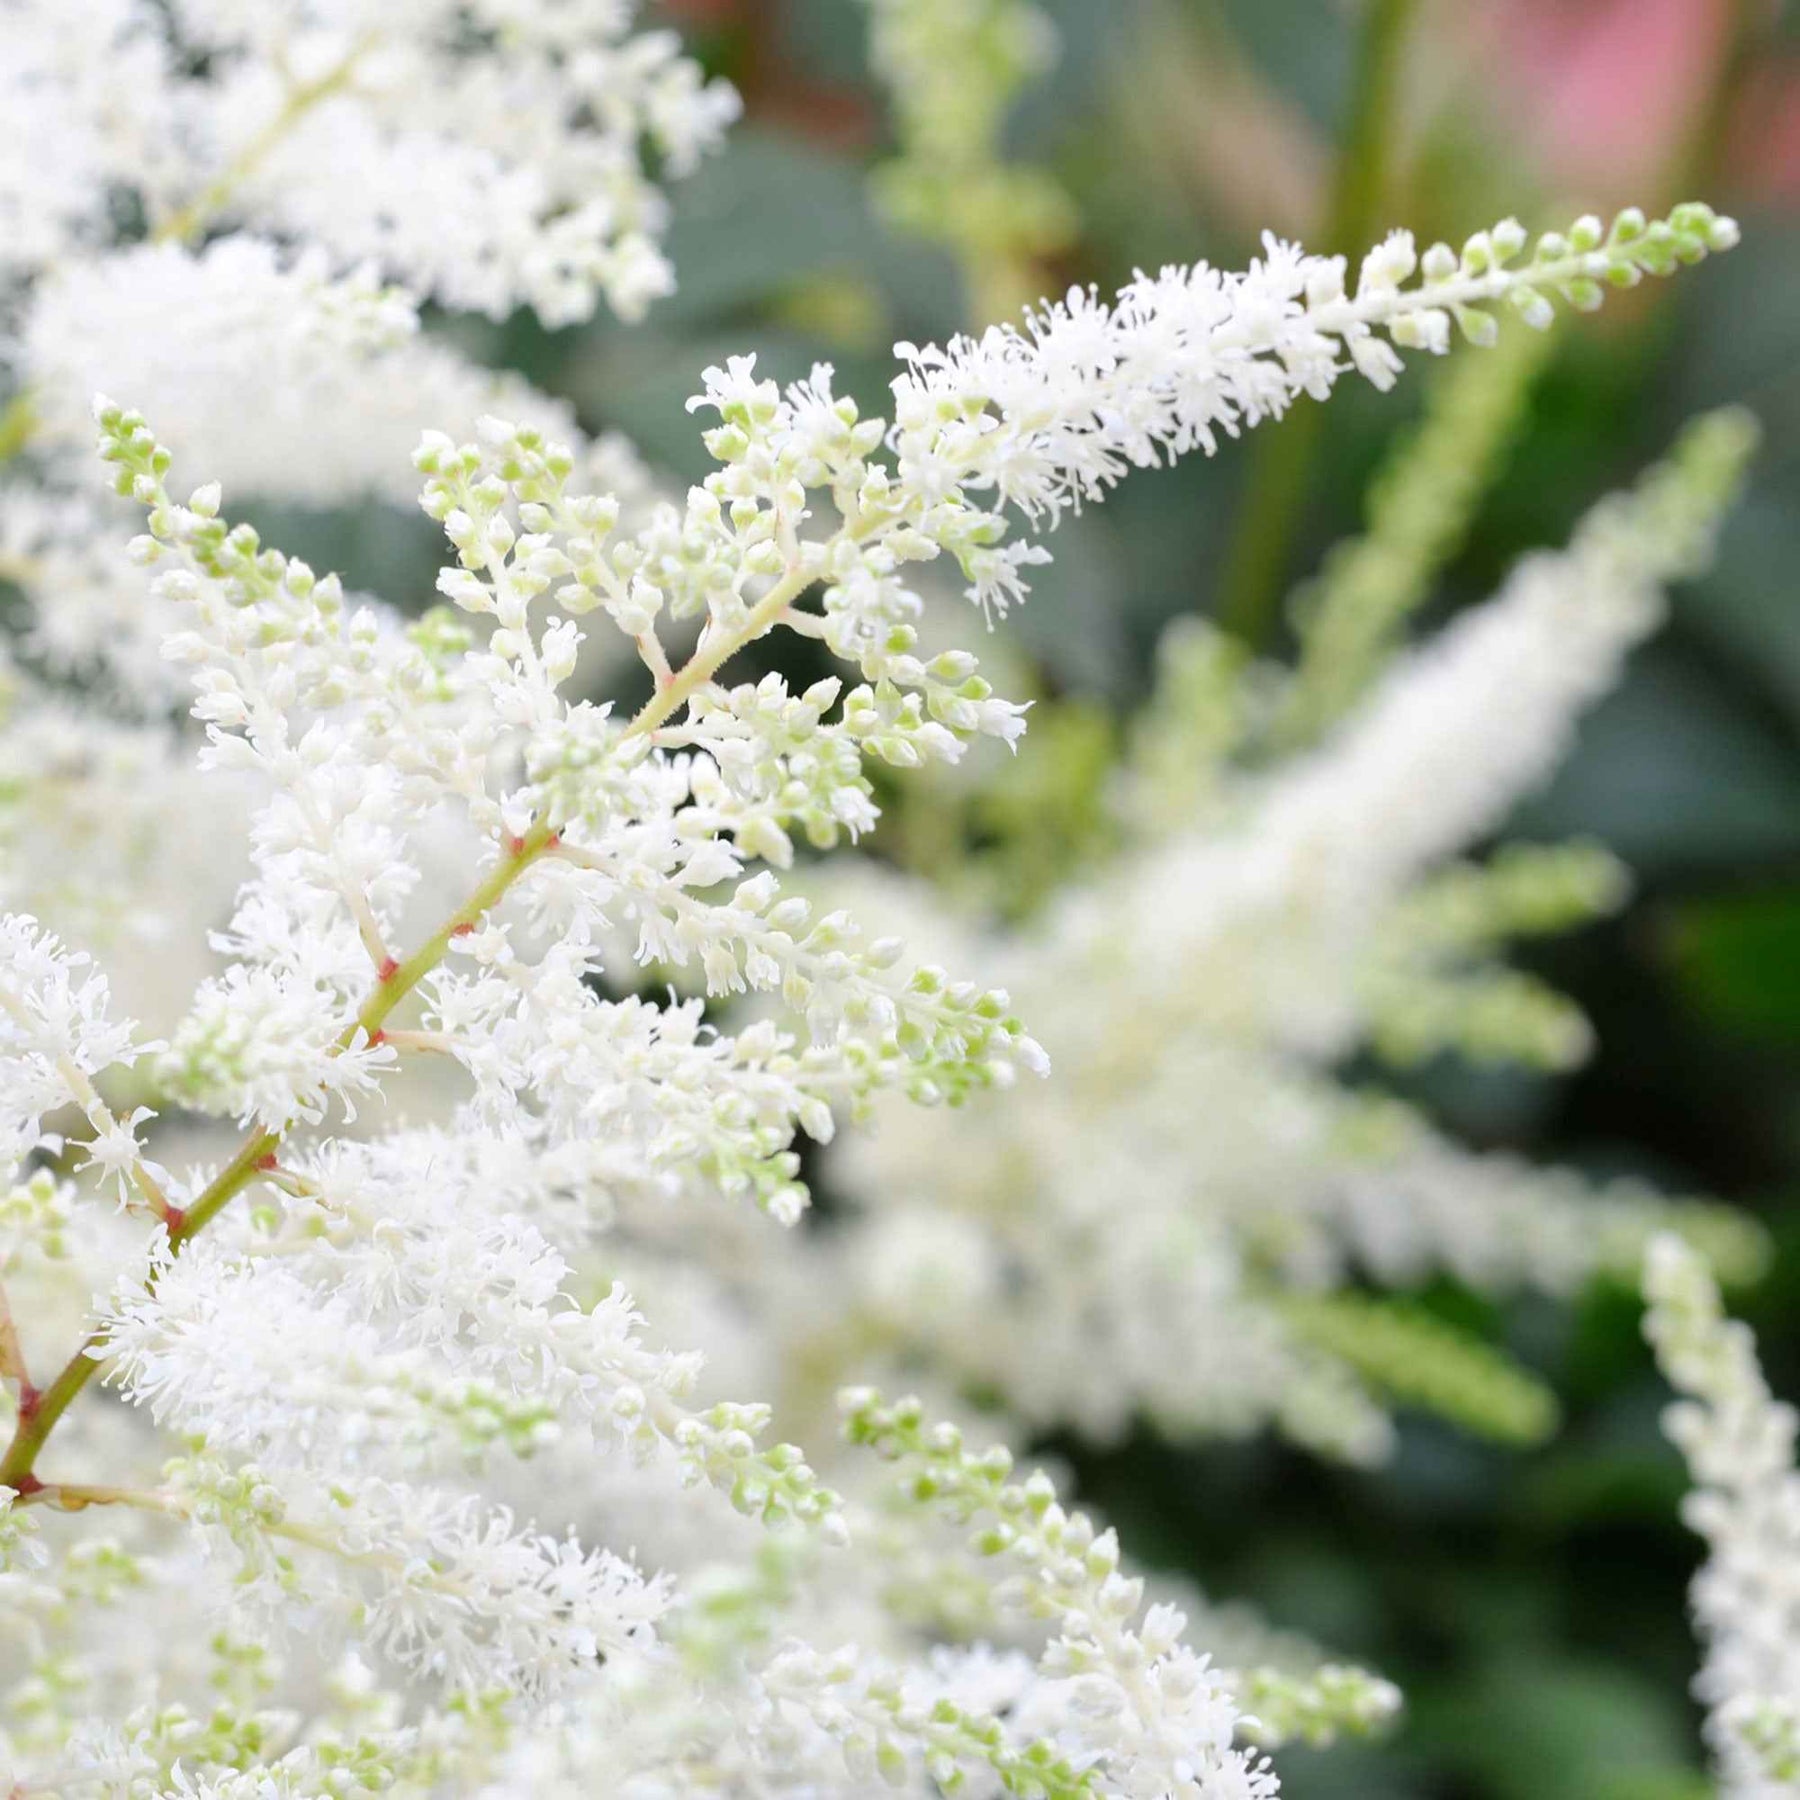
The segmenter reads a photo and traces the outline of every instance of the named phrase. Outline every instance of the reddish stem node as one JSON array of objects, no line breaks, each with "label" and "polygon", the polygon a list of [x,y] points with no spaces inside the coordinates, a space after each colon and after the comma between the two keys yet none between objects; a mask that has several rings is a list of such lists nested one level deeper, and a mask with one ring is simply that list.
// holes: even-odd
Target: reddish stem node
[{"label": "reddish stem node", "polygon": [[42,1492],[44,1484],[31,1471],[25,1471],[18,1476],[13,1484],[18,1495],[23,1498]]},{"label": "reddish stem node", "polygon": [[454,926],[449,935],[453,938],[461,938],[473,934],[475,927],[473,923],[465,921]]},{"label": "reddish stem node", "polygon": [[378,968],[378,980],[384,984],[392,980],[398,972],[399,968],[398,962],[390,956],[383,959]]},{"label": "reddish stem node", "polygon": [[188,1216],[185,1209],[170,1205],[164,1212],[163,1219],[170,1241],[178,1239],[184,1231]]},{"label": "reddish stem node", "polygon": [[378,1046],[385,1042],[387,1035],[384,1030],[379,1028],[369,1035],[368,1042],[370,1047]]},{"label": "reddish stem node", "polygon": [[276,1154],[271,1151],[258,1158],[254,1165],[255,1169],[260,1172],[267,1172],[276,1169],[278,1165]]},{"label": "reddish stem node", "polygon": [[18,1401],[18,1416],[21,1422],[28,1422],[39,1412],[42,1402],[42,1391],[27,1380],[21,1380]]},{"label": "reddish stem node", "polygon": [[510,855],[516,858],[522,855],[525,849],[525,839],[521,836],[509,836],[507,840],[507,846]]}]

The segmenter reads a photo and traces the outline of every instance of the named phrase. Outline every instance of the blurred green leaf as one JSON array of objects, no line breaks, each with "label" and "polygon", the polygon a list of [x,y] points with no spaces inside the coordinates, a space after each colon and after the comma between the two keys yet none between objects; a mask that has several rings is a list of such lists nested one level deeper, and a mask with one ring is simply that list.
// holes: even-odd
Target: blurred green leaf
[{"label": "blurred green leaf", "polygon": [[1800,888],[1690,902],[1677,911],[1667,937],[1671,963],[1690,998],[1711,1018],[1728,1027],[1784,1047],[1800,1046]]},{"label": "blurred green leaf", "polygon": [[1641,1679],[1573,1657],[1546,1653],[1496,1660],[1453,1688],[1418,1726],[1443,1746],[1444,1753],[1500,1800],[1686,1800],[1706,1791],[1695,1769],[1680,1701]]}]

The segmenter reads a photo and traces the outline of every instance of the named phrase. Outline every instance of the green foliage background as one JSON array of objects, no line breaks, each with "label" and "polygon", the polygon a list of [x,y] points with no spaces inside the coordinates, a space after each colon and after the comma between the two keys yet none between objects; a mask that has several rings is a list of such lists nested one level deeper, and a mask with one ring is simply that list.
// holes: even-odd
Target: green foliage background
[{"label": "green foliage background", "polygon": [[[1483,595],[1523,548],[1560,542],[1582,508],[1650,460],[1689,413],[1731,399],[1750,403],[1768,433],[1750,496],[1728,529],[1718,571],[1678,593],[1672,623],[1588,723],[1566,768],[1513,824],[1523,837],[1594,836],[1629,861],[1639,888],[1619,919],[1532,952],[1537,967],[1590,1011],[1602,1049],[1575,1080],[1479,1074],[1446,1063],[1417,1078],[1438,1113],[1475,1141],[1737,1201],[1768,1223],[1778,1251],[1767,1279],[1736,1302],[1759,1330],[1777,1389],[1800,1393],[1800,222],[1738,167],[1732,122],[1761,81],[1800,78],[1797,8],[1738,5],[1739,50],[1704,94],[1703,128],[1673,142],[1651,190],[1590,195],[1534,160],[1524,113],[1463,103],[1488,80],[1443,29],[1450,0],[1420,0],[1377,216],[1455,239],[1509,211],[1538,226],[1629,198],[1657,210],[1689,188],[1743,220],[1744,246],[1698,273],[1568,325],[1481,524],[1443,582],[1434,618]],[[1655,1426],[1662,1395],[1638,1338],[1635,1300],[1618,1291],[1489,1315],[1467,1294],[1428,1297],[1451,1315],[1484,1325],[1552,1383],[1566,1404],[1562,1433],[1531,1453],[1497,1449],[1410,1419],[1396,1463],[1375,1475],[1331,1470],[1272,1447],[1175,1449],[1145,1439],[1104,1458],[1061,1445],[1144,1560],[1182,1569],[1396,1678],[1410,1697],[1402,1729],[1379,1746],[1283,1756],[1285,1790],[1300,1800],[1673,1800],[1703,1792],[1682,1596],[1696,1549],[1675,1516],[1682,1475]],[[544,333],[528,320],[469,333],[472,349],[574,399],[589,428],[620,428],[678,479],[702,474],[705,457],[683,406],[704,364],[749,349],[784,379],[825,358],[869,409],[881,411],[893,340],[941,338],[970,323],[962,280],[947,254],[886,229],[869,207],[867,168],[883,149],[883,111],[865,73],[863,9],[852,0],[689,0],[666,10],[750,102],[732,151],[679,191],[672,249],[682,289],[643,326]],[[1253,254],[1244,217],[1264,175],[1246,141],[1234,161],[1209,73],[1236,66],[1328,157],[1353,90],[1360,6],[1309,0],[1045,0],[1064,37],[1060,66],[1019,110],[1015,151],[1051,167],[1078,203],[1084,235],[1045,280],[1114,282],[1134,266]],[[908,828],[1014,850],[1003,895],[1022,906],[1091,836],[1096,773],[1142,697],[1156,636],[1174,615],[1215,610],[1253,457],[1243,446],[1131,481],[1107,507],[1065,523],[1030,606],[1009,624],[1047,697],[1022,760],[987,798]],[[1366,478],[1420,404],[1416,380],[1386,398],[1350,384],[1323,417],[1312,477],[1287,535],[1292,579],[1356,524]],[[352,520],[269,519],[289,548],[390,593],[429,591],[431,527],[373,510]]]}]

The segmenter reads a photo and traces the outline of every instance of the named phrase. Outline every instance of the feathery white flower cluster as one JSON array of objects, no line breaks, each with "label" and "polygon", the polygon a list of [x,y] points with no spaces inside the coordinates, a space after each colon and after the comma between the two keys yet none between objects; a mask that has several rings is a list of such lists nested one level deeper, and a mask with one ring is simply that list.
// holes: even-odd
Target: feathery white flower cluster
[{"label": "feathery white flower cluster", "polygon": [[[921,647],[915,566],[949,555],[988,611],[1018,599],[1038,550],[1014,528],[1099,497],[1131,466],[1214,444],[1355,368],[1385,386],[1405,346],[1487,335],[1486,301],[1539,310],[1728,246],[1734,228],[1700,206],[1545,240],[1523,268],[1513,226],[1425,256],[1391,238],[1346,294],[1344,264],[1276,244],[1249,274],[1170,270],[1106,304],[1080,292],[1014,330],[904,354],[891,429],[834,393],[828,368],[783,392],[740,358],[704,377],[715,472],[677,504],[623,505],[605,453],[561,438],[557,409],[503,386],[509,416],[422,439],[423,506],[451,545],[438,608],[410,622],[227,521],[220,482],[174,492],[175,454],[213,447],[234,480],[315,502],[388,487],[352,439],[366,402],[372,446],[438,398],[458,426],[482,382],[416,337],[417,302],[579,317],[604,289],[624,311],[661,284],[643,143],[679,174],[730,108],[617,0],[111,0],[81,12],[11,0],[7,49],[26,117],[70,146],[59,180],[0,197],[23,251],[25,394],[6,429],[43,480],[0,537],[39,614],[25,654],[79,665],[81,599],[48,583],[105,564],[111,509],[61,498],[70,394],[96,364],[169,404],[185,436],[171,447],[132,409],[101,401],[102,456],[146,523],[128,558],[152,580],[146,638],[191,686],[203,779],[248,819],[245,875],[191,999],[150,1044],[117,1018],[97,967],[21,909],[0,919],[0,1268],[2,1606],[8,1610],[6,1784],[25,1795],[860,1795],[874,1774],[903,1791],[1247,1800],[1277,1791],[1261,1745],[1386,1718],[1393,1691],[1357,1671],[1211,1666],[1172,1603],[1148,1607],[1112,1536],[908,1405],[852,1399],[850,1438],[914,1465],[897,1495],[865,1458],[773,1441],[774,1407],[830,1360],[792,1343],[786,1302],[830,1271],[797,1223],[808,1201],[800,1147],[892,1096],[961,1103],[1046,1065],[1007,999],[792,889],[797,838],[823,850],[876,820],[869,761],[915,769],[1024,729],[965,652]],[[192,829],[122,805],[118,842],[62,865],[59,836],[103,817],[103,787],[154,789],[170,738],[95,736],[66,805],[34,762],[76,704],[20,674],[0,739],[29,779],[3,820],[54,865],[167,893]],[[580,692],[582,637],[613,628],[649,672],[650,698],[630,717]],[[846,671],[802,689],[727,673],[737,653],[780,629],[818,642]],[[102,198],[123,185],[158,241],[115,247]],[[62,916],[53,883],[8,864],[7,891]],[[293,383],[294,411],[246,419],[270,379]],[[1436,851],[1414,833],[1370,892]],[[168,690],[116,668],[140,703]],[[945,1541],[940,1514],[984,1525]],[[101,574],[102,611],[132,609]]]},{"label": "feathery white flower cluster", "polygon": [[1084,289],[1027,316],[1022,330],[1003,325],[923,351],[901,345],[911,373],[895,385],[895,441],[903,483],[965,504],[964,530],[939,541],[958,556],[975,601],[998,612],[1025,594],[1021,569],[1045,557],[1036,547],[1007,542],[1004,515],[968,506],[968,496],[987,493],[1035,521],[1097,499],[1129,469],[1190,453],[1281,414],[1302,395],[1323,400],[1348,368],[1386,390],[1401,372],[1401,347],[1443,353],[1455,328],[1482,346],[1494,343],[1499,325],[1488,305],[1504,301],[1536,328],[1551,322],[1554,294],[1585,310],[1600,305],[1606,285],[1625,286],[1736,243],[1736,226],[1692,205],[1652,224],[1632,209],[1607,226],[1590,215],[1534,243],[1512,219],[1468,239],[1460,253],[1440,243],[1419,254],[1410,233],[1396,232],[1363,259],[1351,292],[1344,257],[1317,257],[1270,237],[1248,271],[1232,274],[1202,263],[1138,276],[1109,306]]},{"label": "feathery white flower cluster", "polygon": [[1645,1329],[1665,1376],[1681,1397],[1665,1411],[1663,1427],[1687,1461],[1695,1486],[1684,1507],[1685,1521],[1707,1541],[1708,1558],[1692,1587],[1692,1607],[1706,1657],[1694,1691],[1710,1710],[1707,1731],[1727,1800],[1777,1800],[1800,1793],[1800,1632],[1796,1632],[1796,1554],[1800,1549],[1800,1477],[1794,1466],[1796,1419],[1793,1407],[1773,1399],[1756,1358],[1754,1340],[1746,1326],[1725,1316],[1707,1264],[1678,1240],[1665,1237],[1651,1243],[1644,1268]]},{"label": "feathery white flower cluster", "polygon": [[270,6],[227,0],[100,0],[76,10],[38,0],[8,0],[6,75],[10,118],[29,148],[5,159],[3,263],[9,273],[58,264],[109,237],[119,190],[134,195],[155,238],[179,243],[220,222],[319,245],[343,268],[370,262],[447,306],[499,315],[529,303],[551,324],[586,316],[601,295],[626,315],[670,288],[671,275],[655,244],[665,205],[643,168],[646,145],[674,177],[689,172],[737,111],[730,89],[706,83],[667,33],[629,34],[635,6],[615,0],[439,0],[286,0]]},{"label": "feathery white flower cluster", "polygon": [[0,485],[0,578],[19,584],[38,616],[30,648],[54,669],[106,667],[128,697],[157,710],[171,697],[155,676],[160,627],[87,494],[88,407],[95,390],[130,393],[182,454],[239,490],[313,506],[373,495],[406,503],[405,458],[427,424],[464,431],[495,410],[575,444],[600,483],[624,493],[616,448],[580,446],[571,413],[510,374],[486,370],[419,326],[423,303],[500,317],[528,305],[551,325],[585,319],[602,300],[630,318],[673,285],[658,245],[667,207],[646,169],[679,178],[715,143],[737,108],[730,88],[705,81],[666,31],[631,35],[635,6],[620,0],[286,0],[267,5],[151,0],[9,0],[0,16],[0,90],[12,152],[0,151],[0,380],[12,395],[0,416],[0,462],[28,449],[27,477]]},{"label": "feathery white flower cluster", "polygon": [[[1338,1291],[1363,1277],[1405,1286],[1444,1270],[1481,1288],[1567,1291],[1597,1269],[1633,1269],[1646,1233],[1677,1218],[1738,1261],[1751,1249],[1724,1216],[1459,1148],[1399,1101],[1341,1083],[1335,1068],[1361,1048],[1407,1063],[1444,1050],[1560,1066],[1586,1049],[1587,1025],[1566,1001],[1495,960],[1510,937],[1561,928],[1617,898],[1622,872],[1598,850],[1518,846],[1484,864],[1460,862],[1555,765],[1582,710],[1614,683],[1624,656],[1661,617],[1660,587],[1702,563],[1753,439],[1748,419],[1731,412],[1701,420],[1635,493],[1603,502],[1561,554],[1528,557],[1499,595],[1399,662],[1317,749],[1269,762],[1244,735],[1288,718],[1292,688],[1276,669],[1239,670],[1211,692],[1178,668],[1170,685],[1237,723],[1213,733],[1210,777],[1196,722],[1178,787],[1159,786],[1161,740],[1123,776],[1136,842],[1012,937],[993,942],[945,920],[965,956],[1001,971],[1057,1063],[1048,1088],[849,1142],[836,1168],[858,1204],[824,1249],[846,1317],[834,1341],[883,1345],[903,1366],[930,1365],[944,1382],[1001,1394],[1029,1423],[1111,1437],[1145,1414],[1174,1432],[1255,1430],[1270,1420],[1312,1447],[1363,1460],[1390,1443],[1383,1399],[1420,1401],[1506,1436],[1540,1434],[1555,1416],[1546,1395],[1427,1319]],[[885,893],[872,873],[847,890],[863,908],[930,909],[919,892]],[[1176,647],[1186,657],[1226,655],[1216,640],[1185,635]]]},{"label": "feathery white flower cluster", "polygon": [[1050,1681],[1069,1684],[1069,1704],[1091,1720],[1095,1759],[1088,1769],[1101,1791],[1185,1797],[1221,1792],[1262,1800],[1278,1791],[1266,1759],[1233,1745],[1236,1720],[1230,1683],[1182,1643],[1183,1614],[1165,1603],[1144,1610],[1144,1583],[1123,1573],[1117,1535],[1058,1505],[1053,1485],[1042,1476],[1011,1482],[1011,1457],[1003,1450],[971,1454],[954,1425],[927,1427],[916,1399],[885,1407],[873,1390],[855,1389],[844,1395],[850,1439],[912,1466],[905,1490],[961,1526],[977,1525],[973,1548],[1009,1568],[999,1585],[1002,1602],[1050,1620],[1051,1635],[1039,1667]]}]

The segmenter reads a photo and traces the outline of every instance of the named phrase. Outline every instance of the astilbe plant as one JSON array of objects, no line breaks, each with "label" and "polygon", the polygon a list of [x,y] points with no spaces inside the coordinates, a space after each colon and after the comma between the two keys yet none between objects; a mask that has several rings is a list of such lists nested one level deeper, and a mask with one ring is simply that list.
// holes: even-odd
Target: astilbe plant
[{"label": "astilbe plant", "polygon": [[[846,1392],[846,1446],[778,1442],[767,1396],[857,1361],[783,1343],[770,1318],[828,1318],[797,1147],[892,1096],[949,1106],[1048,1070],[1007,995],[793,891],[796,839],[825,851],[876,822],[871,762],[910,772],[1025,728],[963,649],[924,647],[915,571],[944,559],[991,618],[1023,598],[1041,527],[1145,465],[1205,449],[1358,372],[1386,388],[1407,349],[1491,336],[1495,302],[1529,320],[1730,245],[1735,229],[1700,205],[1528,242],[1510,222],[1454,251],[1389,237],[1358,270],[1272,241],[1247,273],[1174,268],[939,348],[901,346],[891,422],[861,417],[823,367],[784,393],[739,358],[703,378],[713,473],[679,503],[653,500],[622,453],[559,435],[559,409],[416,336],[418,301],[579,317],[605,292],[627,311],[665,281],[648,239],[660,209],[635,160],[646,133],[678,169],[731,104],[616,4],[112,5],[68,13],[22,2],[7,11],[13,111],[66,141],[55,181],[7,188],[18,470],[0,509],[30,622],[7,674],[7,912],[0,922],[0,1197],[9,1781],[21,1795],[832,1794],[869,1790],[1257,1797],[1278,1789],[1265,1746],[1387,1717],[1387,1684],[1229,1625],[1146,1589],[1111,1532],[917,1401]],[[231,524],[219,480],[175,488],[174,465],[315,503],[396,485],[376,454],[443,403],[413,462],[448,548],[439,608],[410,621]],[[1585,532],[1574,553],[1636,595],[1693,553],[1733,444],[1717,426],[1679,476]],[[1331,783],[1414,742],[1377,707],[1364,738],[1295,781],[1277,875]],[[845,672],[805,688],[732,678],[737,653],[777,631],[813,639]],[[1367,865],[1373,892],[1488,816],[1482,783]],[[636,655],[651,696],[629,715],[582,691],[583,633]],[[99,445],[120,501],[88,497],[71,449],[76,390],[105,381]],[[1511,680],[1510,633],[1471,629],[1440,662]],[[1564,581],[1539,570],[1500,615],[1570,614]],[[1196,851],[1197,900],[1229,913],[1241,888]],[[1537,735],[1498,764],[1535,766],[1562,697],[1550,682]],[[1383,706],[1436,716],[1424,669]],[[1602,619],[1578,691],[1628,634]],[[112,978],[152,1001],[152,1030],[128,1022]],[[159,713],[179,681],[199,734]],[[141,401],[178,416],[165,442]]]},{"label": "astilbe plant", "polygon": [[[1702,572],[1757,432],[1741,408],[1694,421],[1662,466],[1592,510],[1563,554],[1527,558],[1500,594],[1415,655],[1398,654],[1406,626],[1461,543],[1518,427],[1551,335],[1514,326],[1433,383],[1422,420],[1373,481],[1364,533],[1336,545],[1289,605],[1297,656],[1288,668],[1198,618],[1179,618],[1163,639],[1157,683],[1125,733],[1085,704],[1052,701],[1033,718],[1039,763],[929,772],[876,846],[899,862],[838,860],[823,883],[833,901],[904,923],[962,961],[1000,970],[1057,1059],[1058,1081],[1007,1101],[851,1139],[832,1175],[852,1204],[810,1246],[830,1308],[808,1308],[784,1334],[795,1405],[817,1404],[833,1367],[878,1368],[1001,1401],[1016,1424],[1108,1441],[1145,1420],[1176,1436],[1276,1429],[1326,1456],[1373,1462],[1393,1448],[1392,1405],[1419,1406],[1503,1441],[1534,1442],[1556,1426],[1555,1396],[1490,1344],[1420,1306],[1406,1290],[1445,1275],[1497,1297],[1527,1288],[1565,1297],[1597,1275],[1631,1277],[1650,1234],[1675,1225],[1735,1277],[1761,1262],[1761,1234],[1741,1215],[1462,1148],[1371,1075],[1445,1056],[1559,1072],[1585,1057],[1593,1036],[1577,1007],[1503,960],[1509,942],[1563,931],[1619,906],[1629,873],[1598,844],[1516,844],[1483,861],[1468,856],[1554,768],[1583,711],[1612,688],[1631,649],[1661,621],[1663,586]],[[906,177],[900,221],[955,248],[976,305],[986,303],[994,255],[1031,246],[969,217],[982,198],[1043,177],[1003,162],[999,114],[1052,42],[1048,18],[1023,0],[951,0],[925,9],[877,4],[870,49],[895,93],[901,161],[878,168],[878,199]],[[1022,202],[1005,209],[1023,234],[1035,213]]]},{"label": "astilbe plant", "polygon": [[941,243],[957,257],[979,317],[1005,317],[1037,293],[1034,264],[1068,247],[1077,233],[1074,203],[1046,170],[1006,159],[1003,137],[1008,109],[1018,94],[1056,55],[1056,32],[1048,16],[1029,0],[868,0],[870,66],[892,96],[897,153],[876,166],[873,198],[895,225]]},{"label": "astilbe plant", "polygon": [[632,0],[289,0],[276,6],[237,0],[7,0],[0,37],[0,293],[6,307],[0,350],[15,392],[0,421],[0,457],[28,448],[41,480],[0,490],[0,568],[38,605],[29,644],[52,671],[105,672],[129,693],[157,686],[160,626],[112,554],[113,522],[93,512],[84,475],[95,390],[128,392],[180,449],[233,487],[317,507],[371,494],[410,503],[408,457],[424,421],[467,435],[486,410],[552,430],[587,462],[600,455],[608,490],[636,483],[631,465],[579,440],[571,411],[420,331],[423,306],[502,318],[525,306],[551,327],[584,320],[603,304],[631,319],[673,286],[660,244],[668,206],[655,180],[683,177],[717,144],[738,103],[727,84],[706,81],[669,32],[634,33]]},{"label": "astilbe plant", "polygon": [[1553,769],[1582,711],[1614,685],[1626,655],[1661,619],[1663,585],[1701,567],[1755,437],[1748,414],[1729,410],[1698,419],[1638,487],[1594,507],[1564,551],[1525,558],[1502,590],[1414,652],[1394,657],[1380,648],[1453,525],[1495,393],[1475,363],[1465,364],[1388,480],[1370,536],[1339,548],[1305,598],[1305,649],[1293,670],[1258,661],[1200,621],[1181,620],[1164,641],[1161,679],[1108,786],[1108,836],[1023,923],[998,929],[981,871],[935,898],[916,876],[849,867],[823,879],[833,895],[1000,973],[1057,1064],[1052,1084],[848,1141],[832,1166],[851,1203],[815,1243],[833,1316],[799,1325],[826,1354],[928,1370],[944,1386],[998,1394],[1030,1426],[1113,1440],[1144,1417],[1175,1436],[1278,1429],[1309,1448],[1352,1461],[1380,1460],[1392,1447],[1391,1402],[1418,1404],[1505,1440],[1535,1440],[1555,1424],[1553,1396],[1489,1347],[1407,1301],[1361,1292],[1367,1282],[1405,1291],[1444,1274],[1489,1293],[1571,1294],[1597,1273],[1632,1277],[1648,1236],[1674,1225],[1740,1276],[1760,1258],[1756,1229],[1734,1213],[1462,1147],[1368,1075],[1369,1061],[1403,1069],[1440,1054],[1557,1071],[1584,1057],[1592,1033],[1571,1002],[1501,960],[1510,940],[1564,930],[1618,904],[1629,886],[1621,865],[1596,844],[1519,844],[1467,857]]},{"label": "astilbe plant", "polygon": [[1704,1260],[1675,1237],[1653,1241],[1644,1265],[1645,1332],[1678,1399],[1664,1412],[1664,1431],[1684,1455],[1694,1483],[1683,1516],[1707,1544],[1708,1557],[1692,1584],[1692,1611],[1705,1653],[1694,1693],[1708,1709],[1706,1729],[1725,1800],[1775,1800],[1800,1792],[1800,1631],[1796,1630],[1795,1557],[1800,1544],[1800,1477],[1794,1466],[1796,1419],[1792,1406],[1774,1399],[1757,1361],[1754,1340],[1746,1325],[1724,1316],[1717,1286]]}]

